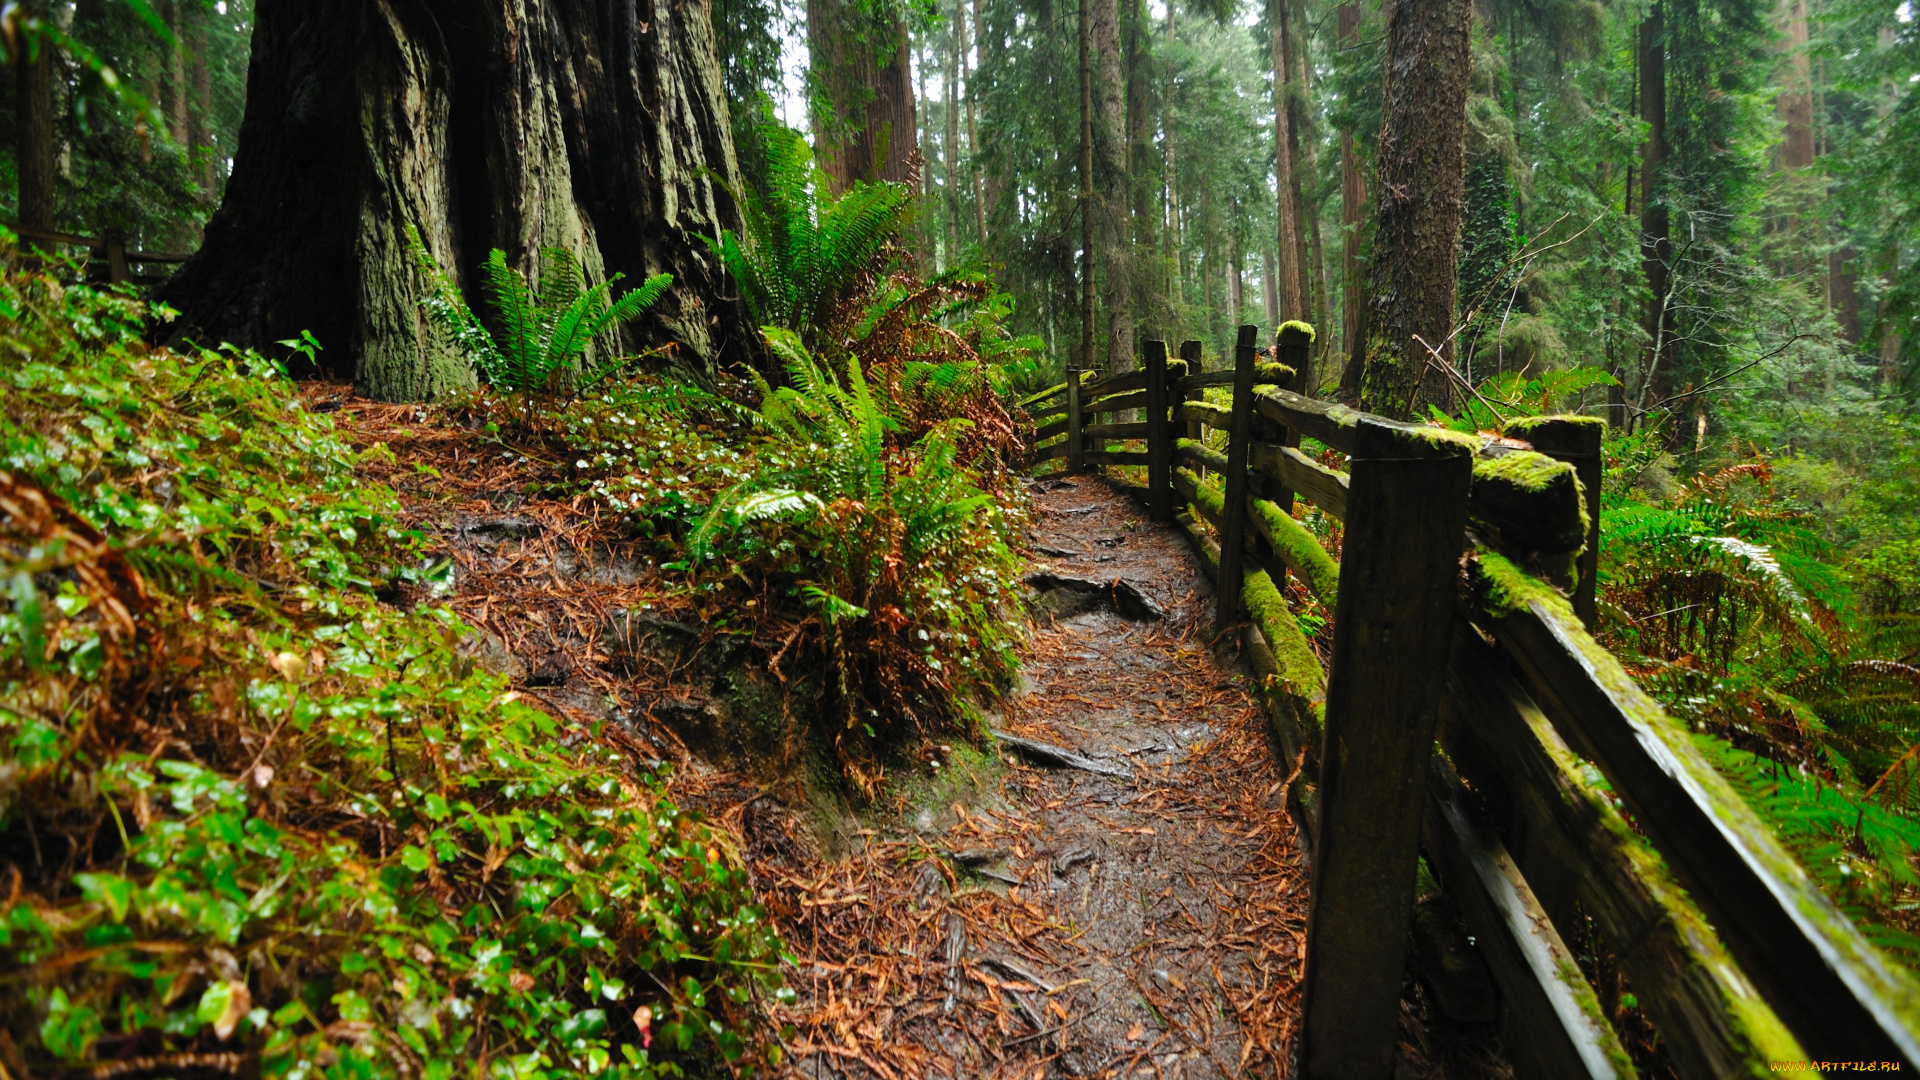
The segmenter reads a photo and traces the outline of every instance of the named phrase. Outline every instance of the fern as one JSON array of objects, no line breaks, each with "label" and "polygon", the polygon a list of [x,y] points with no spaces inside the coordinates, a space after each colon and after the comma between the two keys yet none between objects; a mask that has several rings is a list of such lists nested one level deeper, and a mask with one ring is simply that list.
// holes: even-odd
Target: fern
[{"label": "fern", "polygon": [[802,135],[783,126],[771,124],[766,130],[767,182],[763,189],[733,192],[743,211],[744,233],[729,231],[705,240],[733,277],[756,324],[797,332],[811,344],[831,322],[842,305],[859,298],[858,279],[875,272],[883,250],[897,237],[911,209],[911,192],[904,184],[857,182],[837,199]]},{"label": "fern", "polygon": [[427,251],[416,230],[408,226],[409,247],[429,288],[420,305],[424,313],[446,330],[483,380],[497,390],[528,395],[554,393],[591,386],[624,367],[630,358],[616,358],[585,372],[578,371],[593,342],[650,308],[673,283],[671,274],[652,275],[639,287],[611,300],[612,287],[625,276],[620,274],[589,288],[577,257],[561,248],[542,249],[540,279],[533,283],[508,263],[504,250],[493,249],[482,267],[482,286],[493,305],[500,329],[491,335],[467,305],[458,288]]}]

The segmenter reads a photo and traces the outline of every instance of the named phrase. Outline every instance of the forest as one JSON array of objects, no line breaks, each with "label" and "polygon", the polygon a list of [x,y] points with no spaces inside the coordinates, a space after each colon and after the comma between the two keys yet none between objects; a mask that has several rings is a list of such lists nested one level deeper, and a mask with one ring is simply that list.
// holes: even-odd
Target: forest
[{"label": "forest", "polygon": [[[1920,10],[1902,0],[15,0],[0,17],[0,1077],[1341,1077],[1694,1077],[1920,1067]],[[1577,680],[1619,713],[1618,742],[1584,718]],[[1552,635],[1578,662],[1555,678],[1538,661]]]}]

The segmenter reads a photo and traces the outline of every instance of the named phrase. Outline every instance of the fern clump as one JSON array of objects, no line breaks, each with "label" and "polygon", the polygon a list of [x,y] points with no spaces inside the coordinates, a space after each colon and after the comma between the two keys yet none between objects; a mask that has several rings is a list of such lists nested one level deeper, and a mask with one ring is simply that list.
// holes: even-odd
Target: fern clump
[{"label": "fern clump", "polygon": [[[491,332],[473,312],[451,277],[437,265],[411,225],[407,235],[419,269],[431,288],[421,305],[463,351],[481,379],[498,391],[527,395],[559,393],[591,385],[627,366],[609,332],[647,311],[672,284],[671,274],[652,275],[642,286],[612,298],[612,287],[625,276],[617,273],[602,283],[588,287],[578,258],[561,247],[541,250],[541,273],[535,282],[508,263],[504,250],[493,248],[483,266],[483,285],[493,306],[499,330]],[[609,358],[582,371],[596,344]]]},{"label": "fern clump", "polygon": [[686,539],[686,567],[698,577],[777,582],[809,615],[796,630],[825,662],[824,708],[830,739],[850,777],[869,794],[876,791],[885,750],[965,725],[967,697],[995,693],[1013,674],[1019,564],[1011,543],[1021,515],[997,499],[961,460],[958,446],[971,421],[953,417],[904,448],[889,445],[891,423],[856,361],[841,376],[819,363],[792,332],[768,330],[768,344],[783,362],[789,386],[763,386],[758,418],[764,432],[749,477],[723,493]]},{"label": "fern clump", "polygon": [[810,345],[818,345],[821,333],[848,314],[841,309],[850,302],[857,307],[868,290],[859,286],[880,276],[887,247],[894,242],[912,209],[911,192],[905,185],[888,182],[857,182],[836,198],[804,137],[780,124],[765,128],[766,186],[734,193],[743,213],[745,232],[726,231],[706,242],[730,272],[755,323],[796,332]]}]

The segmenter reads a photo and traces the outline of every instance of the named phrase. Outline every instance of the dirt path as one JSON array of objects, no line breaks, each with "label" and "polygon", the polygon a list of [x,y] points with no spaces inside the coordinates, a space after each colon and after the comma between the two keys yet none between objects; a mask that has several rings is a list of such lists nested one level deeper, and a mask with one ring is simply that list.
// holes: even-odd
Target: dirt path
[{"label": "dirt path", "polygon": [[1036,571],[1131,582],[1165,610],[1164,619],[1127,619],[1104,600],[1061,589],[1044,597],[1063,617],[1036,624],[1026,657],[1024,688],[999,722],[1011,734],[1075,749],[1111,773],[1034,766],[1010,757],[998,781],[975,791],[976,805],[923,806],[911,834],[875,835],[828,880],[792,881],[780,915],[803,962],[794,1050],[803,1076],[1075,1077],[1280,1075],[1293,1025],[1306,911],[1305,872],[1257,708],[1243,681],[1208,650],[1204,636],[1212,616],[1192,550],[1176,529],[1145,523],[1136,505],[1095,477],[1036,485]]},{"label": "dirt path", "polygon": [[[668,794],[733,829],[766,908],[793,952],[792,1003],[768,1003],[787,1075],[815,1078],[1284,1077],[1297,1015],[1307,876],[1261,716],[1241,670],[1208,647],[1212,613],[1201,566],[1178,529],[1146,523],[1138,505],[1094,476],[1035,484],[1034,570],[1133,585],[1162,615],[1125,617],[1100,593],[1047,592],[1024,654],[1023,687],[988,722],[1011,735],[1073,749],[1096,769],[1060,768],[948,746],[931,778],[905,782],[891,803],[853,815],[783,779],[729,769],[726,754],[687,750],[718,706],[717,683],[766,662],[759,643],[700,659],[711,646],[644,544],[620,537],[579,503],[532,495],[547,478],[531,459],[476,450],[466,425],[421,408],[367,404],[339,388],[315,387],[314,407],[338,412],[360,442],[386,442],[394,456],[367,459],[366,474],[401,491],[409,525],[424,530],[456,569],[446,601],[474,628],[474,662],[508,673],[517,688],[577,722],[607,721],[633,754],[673,762]],[[1416,991],[1403,1007],[1402,1076],[1498,1076],[1499,1069],[1438,1067]],[[684,635],[696,657],[670,662],[610,631],[627,613],[652,611],[653,644]]]}]

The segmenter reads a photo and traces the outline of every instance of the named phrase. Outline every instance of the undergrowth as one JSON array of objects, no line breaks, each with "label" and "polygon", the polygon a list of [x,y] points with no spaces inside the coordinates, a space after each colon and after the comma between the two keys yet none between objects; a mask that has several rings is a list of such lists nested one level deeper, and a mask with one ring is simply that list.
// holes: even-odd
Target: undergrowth
[{"label": "undergrowth", "polygon": [[757,997],[780,994],[780,945],[756,907],[728,836],[672,804],[619,730],[559,721],[461,658],[454,647],[466,629],[443,609],[393,606],[429,575],[417,538],[397,527],[394,495],[355,477],[355,454],[326,418],[302,411],[283,373],[251,353],[147,349],[138,338],[149,312],[134,300],[14,269],[0,279],[0,510],[0,851],[1,1061],[15,1074],[233,1069],[248,1061],[270,1076],[670,1076],[717,1057],[746,1073],[757,1054],[778,1055],[752,1032]]}]

